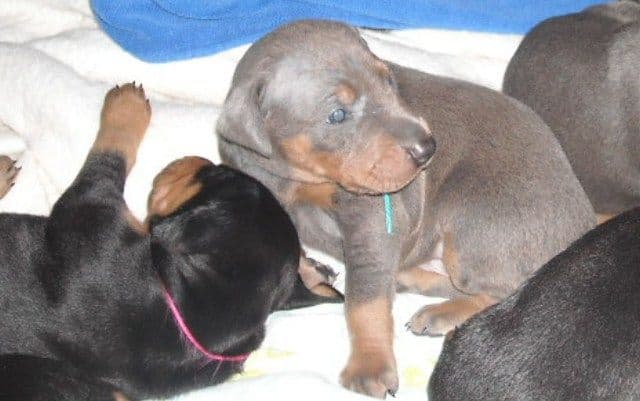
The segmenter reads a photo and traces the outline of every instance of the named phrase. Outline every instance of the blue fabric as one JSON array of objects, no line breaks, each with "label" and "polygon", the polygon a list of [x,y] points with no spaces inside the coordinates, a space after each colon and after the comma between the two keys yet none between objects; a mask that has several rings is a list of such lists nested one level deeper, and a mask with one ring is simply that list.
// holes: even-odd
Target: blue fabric
[{"label": "blue fabric", "polygon": [[295,20],[309,18],[332,19],[346,22],[356,26],[391,29],[414,28],[437,28],[505,33],[524,33],[537,23],[551,16],[578,11],[597,2],[593,0],[342,0],[91,0],[92,8],[102,28],[124,49],[143,60],[153,62],[163,62],[207,55],[253,41],[282,24]]}]

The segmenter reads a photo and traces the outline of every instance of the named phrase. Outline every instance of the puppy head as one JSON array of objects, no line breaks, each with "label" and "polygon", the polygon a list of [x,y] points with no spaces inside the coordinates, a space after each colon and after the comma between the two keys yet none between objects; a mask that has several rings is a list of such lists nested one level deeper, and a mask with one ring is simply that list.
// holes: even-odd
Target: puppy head
[{"label": "puppy head", "polygon": [[[157,176],[149,200],[149,215],[148,222],[154,267],[163,283],[176,301],[190,327],[198,339],[218,352],[247,352],[256,348],[262,340],[265,320],[270,312],[287,304],[293,296],[300,297],[300,293],[295,291],[299,278],[297,272],[301,249],[296,231],[289,217],[269,191],[257,181],[244,174],[225,166],[216,166],[207,160],[196,157],[188,157],[172,163]],[[306,292],[313,299],[313,294]]]},{"label": "puppy head", "polygon": [[285,26],[264,37],[250,48],[238,65],[231,88],[217,127],[218,134],[225,140],[270,159],[280,159],[291,167],[291,178],[305,181],[337,183],[349,191],[374,194],[397,191],[410,182],[429,161],[435,150],[435,142],[424,120],[412,114],[399,95],[394,75],[387,65],[370,51],[355,29],[339,23],[320,21],[302,21]]}]

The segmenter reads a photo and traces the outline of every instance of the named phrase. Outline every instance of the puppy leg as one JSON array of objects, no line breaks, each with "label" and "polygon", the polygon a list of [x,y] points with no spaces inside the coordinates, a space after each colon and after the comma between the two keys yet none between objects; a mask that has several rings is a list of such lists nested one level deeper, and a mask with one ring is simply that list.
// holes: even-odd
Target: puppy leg
[{"label": "puppy leg", "polygon": [[393,320],[391,311],[395,289],[395,271],[399,265],[401,245],[400,241],[401,235],[391,236],[385,231],[385,217],[383,208],[379,207],[381,198],[354,196],[345,192],[340,192],[339,224],[343,237],[343,244],[346,272],[345,310],[351,342],[351,352],[346,366],[341,375],[341,382],[346,388],[378,398],[384,398],[387,393],[394,394],[398,387],[397,369],[393,349]]},{"label": "puppy leg", "polygon": [[[108,267],[118,262],[113,256],[114,252],[124,253],[126,249],[137,246],[143,236],[142,227],[131,214],[123,198],[124,185],[128,172],[133,165],[136,152],[149,122],[151,112],[143,91],[132,83],[112,89],[106,96],[102,112],[101,124],[95,142],[84,164],[74,182],[63,194],[54,206],[47,224],[47,241],[51,252],[60,256],[60,261],[56,265],[61,271],[46,270],[43,279],[46,288],[54,290],[61,287],[58,283],[66,269],[87,269],[87,274],[91,274],[91,266]],[[91,263],[76,260],[83,255],[91,255]],[[51,293],[50,296],[56,298],[58,294]]]},{"label": "puppy leg", "polygon": [[116,86],[107,93],[102,110],[100,126],[96,139],[84,165],[74,183],[62,197],[60,201],[70,201],[71,198],[82,199],[87,202],[98,199],[105,201],[113,199],[114,205],[118,205],[120,209],[120,216],[119,220],[124,219],[132,229],[140,233],[144,231],[141,225],[130,212],[124,203],[122,196],[125,180],[135,161],[138,148],[150,121],[151,111],[149,103],[145,96],[142,86],[138,87],[133,84],[126,84],[121,87]]},{"label": "puppy leg", "polygon": [[56,360],[25,355],[0,355],[0,400],[40,401],[55,400],[83,401],[87,400],[98,401],[128,401],[132,400],[112,386],[90,377],[69,365]]},{"label": "puppy leg", "polygon": [[459,298],[433,305],[429,305],[424,307],[414,314],[406,326],[411,332],[417,335],[424,335],[437,336],[444,335],[477,313],[498,302],[498,300],[485,294],[481,294],[463,298]]},{"label": "puppy leg", "polygon": [[0,199],[6,195],[6,194],[14,184],[16,178],[20,169],[20,168],[15,166],[15,162],[10,158],[6,156],[0,156]]},{"label": "puppy leg", "polygon": [[428,296],[447,298],[456,298],[465,295],[454,287],[449,277],[445,275],[425,270],[419,267],[413,267],[401,270],[396,276],[397,288],[398,292],[410,292]]}]

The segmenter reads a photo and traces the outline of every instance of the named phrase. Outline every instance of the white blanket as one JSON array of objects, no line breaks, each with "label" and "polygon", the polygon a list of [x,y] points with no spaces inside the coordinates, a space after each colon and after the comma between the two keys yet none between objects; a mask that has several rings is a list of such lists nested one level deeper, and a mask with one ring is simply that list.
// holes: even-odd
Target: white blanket
[{"label": "white blanket", "polygon": [[[47,214],[53,203],[75,176],[94,138],[104,93],[114,84],[135,80],[143,83],[153,107],[152,122],[125,190],[126,199],[135,214],[142,219],[146,212],[146,200],[153,176],[171,160],[186,155],[199,155],[218,161],[214,126],[234,69],[246,46],[208,57],[165,64],[149,64],[139,61],[122,50],[99,29],[90,11],[87,0],[1,0],[0,8],[0,153],[15,156],[23,167],[15,186],[0,203],[0,211]],[[342,389],[337,381],[348,355],[348,339],[341,305],[323,305],[298,311],[273,314],[269,320],[266,340],[261,348],[247,361],[245,373],[228,383],[177,398],[188,401],[205,400],[353,400],[366,398]],[[396,32],[362,32],[373,51],[384,58],[425,71],[466,79],[498,89],[507,63],[520,40],[521,36],[431,30]],[[441,347],[441,339],[414,336],[404,330],[403,325],[420,306],[438,300],[410,295],[398,295],[394,309],[396,328],[395,346],[400,382],[397,400],[424,400],[427,381]],[[332,261],[338,271],[343,268]]]}]

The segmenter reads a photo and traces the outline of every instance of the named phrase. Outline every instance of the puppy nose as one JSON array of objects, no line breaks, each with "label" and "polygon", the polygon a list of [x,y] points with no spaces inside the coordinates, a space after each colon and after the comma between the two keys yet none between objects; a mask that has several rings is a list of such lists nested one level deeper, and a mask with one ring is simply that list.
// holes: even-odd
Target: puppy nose
[{"label": "puppy nose", "polygon": [[434,154],[436,149],[436,143],[433,137],[429,137],[420,141],[412,146],[405,148],[417,166],[420,167],[424,166],[431,158]]}]

